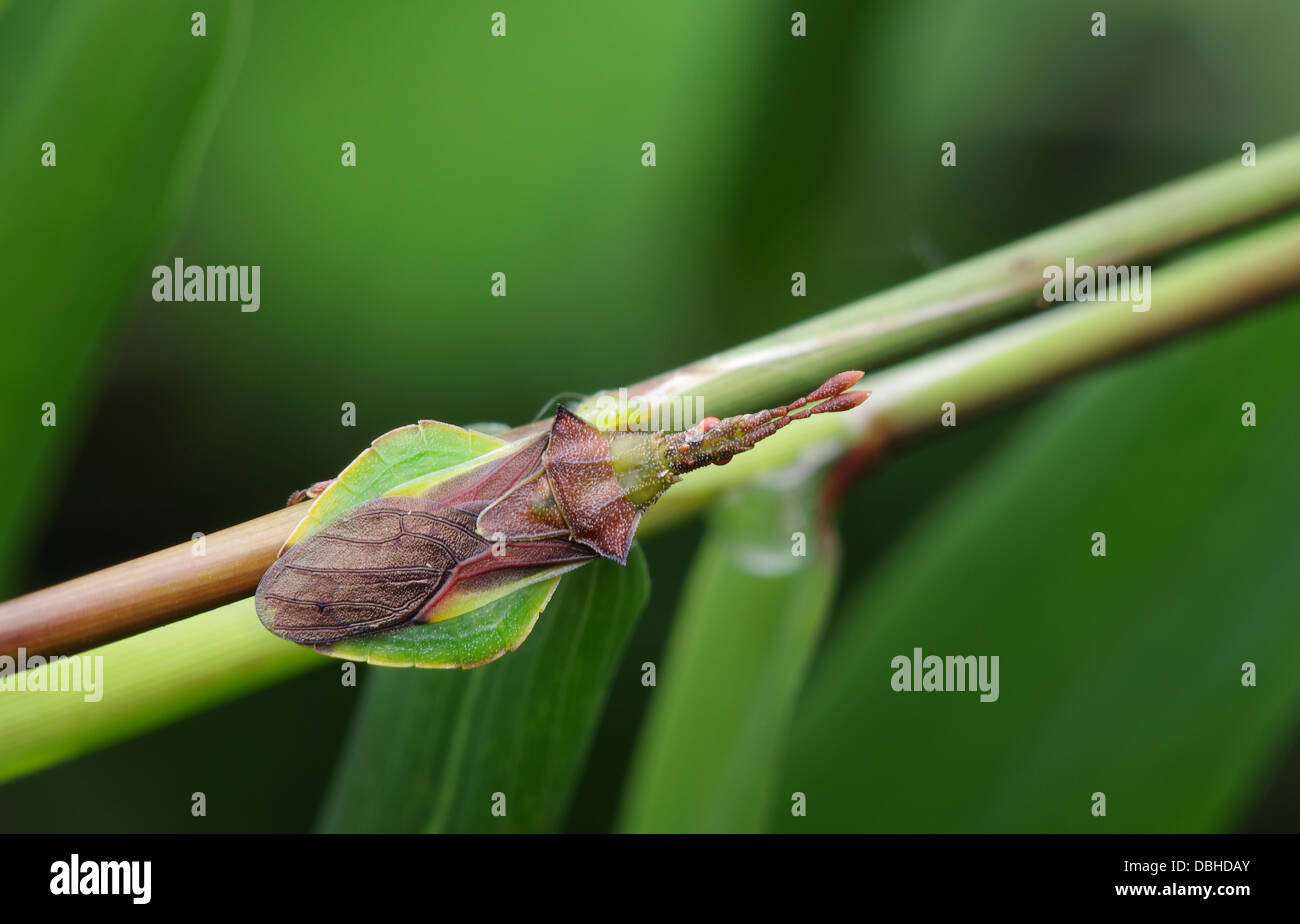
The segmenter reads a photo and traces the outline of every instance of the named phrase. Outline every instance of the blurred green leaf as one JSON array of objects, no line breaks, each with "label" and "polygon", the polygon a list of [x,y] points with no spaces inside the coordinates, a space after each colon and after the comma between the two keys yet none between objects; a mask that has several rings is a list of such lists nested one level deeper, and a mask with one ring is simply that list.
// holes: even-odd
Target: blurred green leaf
[{"label": "blurred green leaf", "polygon": [[[0,432],[23,447],[0,458],[0,588],[11,579],[38,505],[93,408],[86,391],[90,371],[111,340],[114,322],[132,292],[145,290],[150,280],[148,256],[183,204],[245,45],[249,6],[217,0],[206,6],[210,32],[205,40],[190,36],[189,12],[163,2],[122,5],[72,2],[24,3],[3,11],[0,32],[0,201],[0,258],[5,268],[6,340],[22,347],[6,351],[0,395]],[[46,402],[54,404],[56,427],[41,426]],[[53,143],[54,166],[42,165],[46,142]]]},{"label": "blurred green leaf", "polygon": [[[322,0],[307,18],[292,4],[260,4],[247,68],[226,111],[181,243],[200,262],[266,264],[265,309],[249,318],[145,303],[122,337],[98,312],[121,298],[122,276],[76,248],[44,275],[61,294],[35,304],[54,321],[39,343],[10,330],[0,392],[6,438],[17,448],[0,465],[14,508],[0,504],[0,531],[25,536],[46,490],[75,516],[46,516],[44,549],[23,579],[31,586],[107,563],[105,548],[145,551],[162,540],[252,515],[355,455],[356,432],[336,426],[339,400],[356,401],[367,436],[421,415],[525,417],[552,390],[605,386],[668,368],[1233,154],[1239,139],[1268,140],[1293,131],[1297,10],[1164,0],[1135,7],[1103,43],[1087,36],[1087,11],[1023,0],[989,10],[957,0],[896,4],[824,3],[809,10],[810,37],[791,41],[787,11],[748,3],[629,5],[577,2],[561,17],[542,9],[511,14],[511,39],[490,40],[480,9],[406,4],[399,17],[356,17],[353,3]],[[70,20],[72,4],[51,0],[9,3],[0,32],[0,145],[38,124],[17,114],[63,70],[59,122],[118,118],[131,161],[149,172],[180,124],[170,103],[222,33],[219,2],[209,4],[209,46],[188,37],[188,10],[166,2],[80,3],[96,20],[76,41],[51,42],[31,24]],[[312,756],[288,774],[265,773],[266,789],[299,794],[326,772],[335,742],[296,718],[321,715],[316,691],[304,688],[225,710],[243,719],[217,770],[238,775],[262,742],[293,737]],[[163,786],[188,787],[185,761],[125,773],[118,749],[79,766],[81,808],[43,803],[86,827],[135,825]],[[128,238],[149,204],[117,144],[88,144],[105,176],[88,196],[111,206],[113,219],[79,237]],[[95,444],[83,451],[73,482],[58,483],[89,404],[85,367],[111,350],[96,397]],[[46,369],[59,391],[60,430],[30,430],[50,385],[16,375]],[[38,230],[84,213],[63,197],[32,203],[49,213],[12,213]],[[908,498],[924,492],[932,476],[906,454],[891,462]],[[963,169],[938,170],[936,138],[959,140]],[[0,815],[31,810],[32,788],[5,787]],[[846,572],[864,574],[878,556],[860,543],[847,545]],[[214,720],[205,716],[164,736],[177,752]],[[510,272],[510,298],[488,299],[487,273]],[[344,138],[359,142],[360,167],[342,170],[336,154]],[[797,267],[812,281],[807,300],[789,297],[788,273]],[[6,207],[28,175],[6,169],[0,200]],[[659,167],[639,167],[640,142],[660,142]],[[509,374],[483,376],[485,345]],[[28,547],[0,541],[1,569]],[[691,544],[662,542],[655,568]],[[653,318],[624,349],[629,318]],[[1195,468],[1183,459],[1167,477],[1195,481]],[[574,298],[574,280],[610,298]],[[104,489],[137,482],[148,472],[149,492]],[[1011,619],[996,595],[994,618]],[[267,820],[244,803],[251,825]],[[245,485],[234,494],[207,485]]]},{"label": "blurred green leaf", "polygon": [[[1293,422],[1300,395],[1292,347],[1300,338],[1300,302],[1092,377],[1046,403],[1013,442],[989,459],[884,561],[859,591],[809,683],[787,754],[783,789],[807,794],[807,818],[778,810],[773,818],[785,830],[1004,831],[1203,831],[1229,828],[1293,734],[1300,689],[1300,586],[1293,578],[1300,542],[1294,521],[1300,430]],[[891,658],[918,648],[926,654],[1000,656],[998,701],[981,703],[977,694],[893,692]],[[1242,686],[1242,665],[1249,660],[1258,666],[1258,687]],[[1242,403],[1258,408],[1258,427],[1242,426]],[[1091,816],[1094,792],[1106,793],[1107,816]],[[1095,531],[1106,532],[1107,556],[1091,555]]]},{"label": "blurred green leaf", "polygon": [[[623,807],[622,828],[634,831],[755,831],[764,828],[790,718],[833,598],[838,569],[838,552],[818,514],[817,480],[802,480],[795,483],[763,487],[737,495],[716,511],[688,578],[657,682]],[[802,556],[795,554],[798,534],[803,536]]]},{"label": "blurred green leaf", "polygon": [[[627,640],[648,596],[649,582],[644,556],[636,547],[625,569],[603,559],[566,577],[528,642],[496,663],[473,671],[371,670],[361,675],[365,691],[318,826],[323,831],[543,831],[558,828],[566,809]],[[493,793],[506,795],[506,815],[493,816]]]}]

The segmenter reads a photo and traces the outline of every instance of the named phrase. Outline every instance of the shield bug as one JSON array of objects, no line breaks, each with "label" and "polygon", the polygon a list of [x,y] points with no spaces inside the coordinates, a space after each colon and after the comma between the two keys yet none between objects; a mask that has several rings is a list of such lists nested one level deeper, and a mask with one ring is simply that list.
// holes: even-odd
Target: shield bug
[{"label": "shield bug", "polygon": [[[278,636],[331,653],[344,641],[423,624],[440,623],[477,612],[518,589],[551,579],[600,555],[625,565],[641,515],[685,473],[710,464],[724,464],[796,419],[857,407],[870,393],[848,390],[863,374],[845,371],[789,405],[723,419],[709,417],[688,430],[646,432],[598,429],[560,405],[548,430],[511,443],[428,420],[381,436],[335,480],[316,484],[289,499],[312,498],[312,506],[256,589],[256,608],[262,623]],[[524,640],[546,599],[500,650],[431,660],[430,666],[470,666],[492,659]]]}]

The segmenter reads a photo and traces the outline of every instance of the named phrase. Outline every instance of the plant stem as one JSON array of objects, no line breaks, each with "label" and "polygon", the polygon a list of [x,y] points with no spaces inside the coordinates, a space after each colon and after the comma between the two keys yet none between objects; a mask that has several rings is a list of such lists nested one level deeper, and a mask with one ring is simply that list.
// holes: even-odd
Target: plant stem
[{"label": "plant stem", "polygon": [[[628,392],[650,402],[699,395],[714,414],[746,410],[769,399],[782,398],[831,373],[854,366],[872,368],[884,361],[1028,307],[1043,285],[1042,267],[1073,258],[1077,266],[1130,262],[1161,253],[1300,203],[1300,136],[1260,151],[1258,168],[1244,168],[1234,160],[983,255],[631,387]],[[0,656],[18,653],[67,654],[168,623],[249,594],[303,511],[290,508],[211,535],[206,556],[195,557],[188,543],[0,604]],[[1165,335],[1166,314],[1155,310],[1146,326],[1094,327],[1093,305],[1077,305],[1063,315],[1059,308],[956,348],[898,367],[874,386],[878,394],[854,420],[881,420],[896,435],[923,427],[930,404],[900,405],[903,395],[930,402],[940,389],[953,389],[949,374],[952,363],[998,364],[977,373],[988,395],[974,394],[974,406],[997,395],[1000,385],[1027,388],[1042,381],[1022,355],[1041,330],[1078,323],[1080,334],[1100,338],[1097,344],[1063,345],[1058,375],[1100,361],[1093,346],[1118,351]],[[735,482],[752,464],[739,457],[737,467],[694,475],[650,512],[644,530],[693,508],[718,484]],[[817,423],[828,433],[836,429],[822,418],[804,424],[805,438],[781,445],[817,444]],[[1211,288],[1225,305],[1230,300],[1221,285]],[[767,448],[759,455],[776,461],[783,455]],[[1245,293],[1252,280],[1232,277]],[[890,408],[890,416],[878,416],[877,408]]]},{"label": "plant stem", "polygon": [[[967,415],[1066,376],[1300,288],[1300,214],[1155,270],[1150,312],[1134,313],[1126,302],[1071,303],[879,372],[861,384],[873,391],[872,399],[853,411],[810,418],[764,442],[762,450],[739,455],[727,466],[699,470],[669,491],[644,519],[641,535],[649,535],[727,492],[764,479],[798,474],[855,450],[871,459],[886,447],[940,426],[940,403],[951,400]],[[245,600],[168,627],[95,649],[104,659],[103,674],[124,680],[127,689],[89,734],[80,693],[35,697],[0,697],[0,726],[5,729],[5,759],[0,761],[0,780],[27,772],[270,683],[330,661],[269,634],[256,622],[250,601]],[[229,579],[221,593],[233,593],[242,579],[247,593],[302,510],[298,508],[273,514],[209,537],[210,555],[229,556],[227,570],[186,562],[183,566]],[[121,588],[150,571],[140,561],[116,568]],[[162,568],[190,550],[188,544],[141,560]],[[27,611],[22,598],[0,607],[0,625]],[[83,600],[96,585],[96,574],[78,581]],[[189,590],[189,605],[211,591]],[[34,619],[33,631],[51,631]],[[69,593],[63,586],[40,594]],[[43,604],[50,619],[58,612]]]},{"label": "plant stem", "polygon": [[866,462],[887,448],[940,427],[944,402],[952,402],[963,415],[982,411],[1061,379],[1300,289],[1300,217],[1296,215],[1154,270],[1150,311],[1134,312],[1130,302],[1073,302],[867,376],[858,386],[872,392],[872,398],[853,411],[812,418],[763,443],[763,450],[736,456],[726,468],[701,469],[668,492],[646,515],[641,529],[654,531],[697,511],[722,493],[801,463],[814,466],[853,450]]},{"label": "plant stem", "polygon": [[724,416],[796,394],[842,368],[872,369],[915,353],[922,347],[1032,308],[1043,288],[1043,268],[1073,258],[1075,266],[1133,264],[1300,204],[1300,139],[1300,135],[1269,147],[1258,156],[1259,167],[1245,168],[1235,159],[946,268],[633,386],[628,392],[653,402],[700,394],[707,400],[709,413]]},{"label": "plant stem", "polygon": [[29,655],[71,654],[246,597],[275,558],[280,547],[307,510],[303,505],[274,512],[205,537],[203,555],[195,554],[195,543],[184,543],[0,604],[0,655],[16,656],[21,647]]},{"label": "plant stem", "polygon": [[[83,682],[77,690],[46,684],[40,695],[0,695],[0,721],[3,725],[5,747],[0,750],[0,781],[24,775],[216,705],[319,666],[323,659],[313,652],[272,636],[255,618],[251,601],[246,599],[190,619],[95,649],[93,667],[78,666]],[[10,679],[10,683],[51,671],[42,666]]]},{"label": "plant stem", "polygon": [[1136,312],[1129,301],[1072,303],[993,331],[934,354],[895,366],[874,377],[868,386],[878,390],[882,400],[870,413],[857,417],[871,442],[893,443],[937,427],[941,402],[952,401],[973,409],[983,409],[1062,378],[1269,301],[1300,288],[1300,216],[1294,216],[1155,270],[1150,311]]}]

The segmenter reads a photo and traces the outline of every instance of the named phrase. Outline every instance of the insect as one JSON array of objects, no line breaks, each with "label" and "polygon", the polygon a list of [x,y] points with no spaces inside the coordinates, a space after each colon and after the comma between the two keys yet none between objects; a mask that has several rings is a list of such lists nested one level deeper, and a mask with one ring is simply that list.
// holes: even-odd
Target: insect
[{"label": "insect", "polygon": [[[598,429],[560,405],[548,430],[511,443],[428,420],[382,436],[335,480],[316,484],[289,499],[312,498],[313,505],[259,583],[255,600],[259,618],[270,631],[286,639],[337,655],[340,643],[404,627],[441,623],[475,611],[519,588],[554,578],[599,556],[625,565],[642,514],[687,472],[712,464],[722,465],[797,419],[857,407],[870,393],[849,390],[863,374],[844,371],[789,405],[722,419],[708,417],[689,430],[646,432]],[[436,659],[427,666],[474,666],[469,655]],[[457,464],[440,464],[436,452],[445,450]],[[532,627],[530,621],[510,646],[516,646]]]}]

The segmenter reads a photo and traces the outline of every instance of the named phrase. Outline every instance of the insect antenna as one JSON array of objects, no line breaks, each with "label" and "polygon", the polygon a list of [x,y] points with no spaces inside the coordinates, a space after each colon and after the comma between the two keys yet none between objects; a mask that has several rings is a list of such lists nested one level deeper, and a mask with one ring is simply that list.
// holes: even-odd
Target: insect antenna
[{"label": "insect antenna", "polygon": [[557,406],[567,400],[574,404],[582,402],[587,396],[581,393],[567,391],[558,393],[547,400],[532,419],[534,423],[545,418],[553,417]]}]

